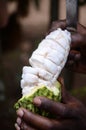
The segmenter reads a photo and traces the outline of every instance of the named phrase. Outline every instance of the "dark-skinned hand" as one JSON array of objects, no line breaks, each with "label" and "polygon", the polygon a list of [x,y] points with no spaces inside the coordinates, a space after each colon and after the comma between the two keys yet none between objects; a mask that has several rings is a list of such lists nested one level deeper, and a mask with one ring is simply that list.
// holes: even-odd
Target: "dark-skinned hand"
[{"label": "dark-skinned hand", "polygon": [[[66,68],[67,68],[73,71],[79,72],[86,73],[86,27],[85,27],[78,23],[77,25],[77,29],[75,33],[74,31],[72,34],[72,39],[71,48],[68,59],[66,66]],[[64,20],[61,20],[53,22],[50,30],[48,31],[50,32],[56,30],[58,28],[66,29],[67,28],[66,25],[66,21]],[[70,29],[69,31],[71,32]]]},{"label": "dark-skinned hand", "polygon": [[33,113],[23,108],[20,108],[17,112],[17,120],[15,126],[16,130],[86,130],[86,107],[79,101],[75,98],[70,95],[64,88],[64,84],[62,78],[60,81],[62,85],[62,101],[60,102],[55,102],[44,97],[38,97],[34,98],[33,103],[40,109],[42,109],[50,113],[51,114],[55,115],[55,117],[54,119],[50,119]]}]

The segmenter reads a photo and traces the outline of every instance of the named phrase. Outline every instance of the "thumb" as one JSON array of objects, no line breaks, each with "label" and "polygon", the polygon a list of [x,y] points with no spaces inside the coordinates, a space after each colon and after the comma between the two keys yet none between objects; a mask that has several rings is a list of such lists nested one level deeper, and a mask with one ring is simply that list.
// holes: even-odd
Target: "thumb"
[{"label": "thumb", "polygon": [[[47,98],[43,97],[38,97],[34,98],[34,101],[33,101],[36,106],[40,109],[44,110],[52,115],[54,115],[56,117],[65,117],[63,118],[71,117],[75,117],[76,116],[75,111],[76,110],[72,108],[74,107],[71,107],[65,104],[58,102],[56,102]],[[39,102],[40,100],[40,104]]]}]

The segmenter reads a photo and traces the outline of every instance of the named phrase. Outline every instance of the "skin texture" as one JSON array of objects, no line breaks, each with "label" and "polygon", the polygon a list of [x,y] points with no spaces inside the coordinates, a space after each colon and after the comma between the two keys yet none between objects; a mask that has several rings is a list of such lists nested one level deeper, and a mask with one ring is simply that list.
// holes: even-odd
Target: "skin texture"
[{"label": "skin texture", "polygon": [[[46,118],[39,115],[33,113],[23,108],[20,108],[17,112],[17,119],[15,124],[15,128],[18,130],[86,130],[86,107],[78,100],[69,94],[65,89],[63,79],[58,80],[61,82],[62,86],[62,99],[61,103],[53,101],[43,97],[36,97],[33,101],[34,104],[40,109],[42,109],[49,112],[54,115],[55,115],[55,118],[53,119]],[[73,33],[72,34],[72,39],[71,48],[67,63],[66,62],[66,67],[71,70],[74,71],[85,73],[86,73],[86,35],[86,28],[79,24],[77,26],[77,31]],[[63,19],[63,21],[57,21],[53,23],[52,27],[49,32],[53,31],[54,30],[59,27],[63,29],[67,28],[66,27],[66,23]]]},{"label": "skin texture", "polygon": [[[71,70],[74,71],[84,73],[86,73],[86,27],[85,27],[78,23],[77,25],[77,29],[76,31],[71,33],[72,35],[72,39],[71,48],[68,59],[66,66],[66,68]],[[66,29],[66,21],[64,20],[59,20],[61,21],[57,21],[53,22],[51,29],[50,28],[49,32],[56,30],[54,29],[61,27],[59,28]],[[72,31],[70,30],[69,30],[70,32]]]},{"label": "skin texture", "polygon": [[0,28],[5,27],[7,25],[8,21],[8,15],[7,8],[7,4],[5,0],[0,0]]},{"label": "skin texture", "polygon": [[34,98],[34,99],[33,103],[40,109],[42,109],[49,112],[54,115],[55,115],[55,118],[53,119],[46,118],[39,115],[33,113],[23,108],[20,108],[17,112],[17,119],[15,125],[16,130],[86,130],[86,109],[84,105],[79,101],[75,98],[70,95],[65,89],[63,79],[60,79],[60,81],[62,85],[62,101],[61,103],[57,102],[55,102],[46,98],[42,97],[38,97]]}]

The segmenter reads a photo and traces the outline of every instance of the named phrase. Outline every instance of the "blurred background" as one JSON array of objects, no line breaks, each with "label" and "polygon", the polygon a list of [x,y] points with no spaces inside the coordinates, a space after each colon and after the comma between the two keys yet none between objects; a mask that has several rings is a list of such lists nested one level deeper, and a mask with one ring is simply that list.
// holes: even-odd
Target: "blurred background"
[{"label": "blurred background", "polygon": [[[4,130],[8,129],[11,130],[15,130],[14,125],[16,118],[16,114],[14,108],[14,104],[21,96],[21,92],[20,83],[22,71],[22,67],[29,64],[28,60],[32,53],[35,49],[40,41],[40,40],[44,38],[50,27],[52,22],[59,19],[65,19],[66,17],[66,4],[65,0],[0,0],[0,14],[2,17],[6,15],[7,18],[7,22],[1,23],[1,21],[0,20],[0,24],[6,24],[0,28],[0,129]],[[63,74],[65,81],[65,85],[70,92],[75,96],[78,98],[86,105],[86,75],[77,73],[71,72],[65,69],[63,70]],[[86,26],[86,13],[85,15],[86,9],[86,0],[80,0],[79,3],[79,21],[82,25]],[[4,12],[5,8],[6,10],[6,14]],[[5,4],[1,4],[1,2],[3,3]]]}]

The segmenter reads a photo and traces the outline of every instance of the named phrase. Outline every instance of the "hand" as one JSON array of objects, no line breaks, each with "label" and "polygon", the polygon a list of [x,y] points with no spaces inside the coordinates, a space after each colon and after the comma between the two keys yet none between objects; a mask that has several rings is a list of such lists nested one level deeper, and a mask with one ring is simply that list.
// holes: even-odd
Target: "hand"
[{"label": "hand", "polygon": [[[77,32],[72,33],[72,39],[71,48],[68,59],[66,66],[66,68],[67,68],[74,71],[79,72],[86,73],[86,27],[82,26],[81,24],[77,24]],[[59,21],[53,22],[52,26],[49,32],[53,31],[58,28],[66,29],[66,24],[65,20],[63,20]]]},{"label": "hand", "polygon": [[33,113],[23,108],[20,108],[17,112],[17,123],[15,125],[16,129],[19,130],[86,130],[86,109],[84,105],[79,101],[70,95],[64,88],[64,84],[62,80],[61,79],[62,87],[62,101],[61,103],[57,102],[55,102],[46,98],[42,97],[36,97],[33,102],[39,109],[42,109],[46,111],[51,112],[49,113],[55,115],[55,118],[53,119],[46,118],[39,115]]}]

